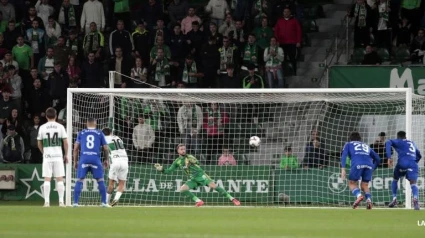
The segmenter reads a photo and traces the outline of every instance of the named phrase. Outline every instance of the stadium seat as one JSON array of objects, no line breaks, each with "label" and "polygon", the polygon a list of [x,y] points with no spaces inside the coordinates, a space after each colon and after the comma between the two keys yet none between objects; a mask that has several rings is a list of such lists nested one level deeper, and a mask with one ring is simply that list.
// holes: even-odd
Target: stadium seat
[{"label": "stadium seat", "polygon": [[390,59],[390,55],[387,49],[385,48],[379,48],[377,51],[378,54],[382,61],[389,61]]},{"label": "stadium seat", "polygon": [[309,34],[303,33],[302,38],[302,44],[301,42],[302,47],[311,47],[311,40],[308,35]]},{"label": "stadium seat", "polygon": [[355,48],[352,56],[352,62],[356,64],[361,63],[361,62],[364,58],[365,53],[366,53],[364,48]]},{"label": "stadium seat", "polygon": [[318,28],[316,21],[313,19],[307,19],[302,21],[302,26],[303,32],[309,33],[313,32],[317,32],[319,31]]},{"label": "stadium seat", "polygon": [[293,63],[287,62],[289,61],[284,61],[283,64],[283,70],[285,77],[292,76],[293,76],[294,72],[294,68],[292,64]]},{"label": "stadium seat", "polygon": [[404,47],[399,47],[395,52],[395,57],[393,62],[391,63],[402,63],[406,61],[410,60],[410,52],[408,48]]}]

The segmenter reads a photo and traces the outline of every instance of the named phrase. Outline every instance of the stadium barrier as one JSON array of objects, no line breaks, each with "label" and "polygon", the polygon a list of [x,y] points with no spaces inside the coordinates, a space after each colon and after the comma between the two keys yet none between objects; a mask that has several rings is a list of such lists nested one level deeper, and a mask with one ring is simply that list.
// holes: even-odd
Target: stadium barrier
[{"label": "stadium barrier", "polygon": [[[213,171],[210,175],[217,183],[246,204],[255,205],[302,204],[330,204],[341,205],[351,203],[353,199],[347,187],[347,183],[339,178],[339,169],[333,167],[322,169],[300,169],[290,170],[276,169],[272,166],[224,166],[218,167],[214,166],[204,166],[206,172]],[[144,175],[149,174],[150,176],[128,178],[127,191],[123,195],[123,201],[134,199],[152,205],[162,205],[173,204],[192,205],[191,201],[178,193],[179,187],[185,182],[180,171],[170,175],[163,175],[158,173],[149,165],[131,166],[129,170],[136,170],[129,175]],[[41,165],[19,165],[1,164],[0,169],[16,169],[16,190],[0,190],[0,200],[21,201],[28,200],[43,203],[42,190],[43,180],[41,170]],[[370,184],[374,203],[383,205],[391,196],[392,169],[378,169],[374,174],[373,180]],[[206,187],[203,187],[195,191],[198,196],[216,204],[227,204],[228,202],[217,193]],[[93,179],[86,179],[82,192],[98,194],[97,186]],[[419,189],[424,189],[424,181],[421,177],[418,182]],[[51,201],[57,200],[57,193],[51,192]],[[52,183],[52,190],[55,190],[55,183]],[[403,196],[399,196],[400,201],[404,201]],[[404,190],[404,183],[402,183],[402,190]]]}]

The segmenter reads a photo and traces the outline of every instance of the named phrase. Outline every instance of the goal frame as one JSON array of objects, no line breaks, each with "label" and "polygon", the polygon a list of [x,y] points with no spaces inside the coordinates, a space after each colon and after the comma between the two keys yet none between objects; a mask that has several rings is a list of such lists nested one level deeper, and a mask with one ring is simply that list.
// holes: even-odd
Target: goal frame
[{"label": "goal frame", "polygon": [[[338,89],[334,88],[324,88],[316,89],[312,88],[298,89],[179,89],[144,88],[142,89],[133,88],[129,89],[125,88],[67,88],[67,102],[73,102],[73,93],[100,93],[111,94],[109,98],[113,99],[113,93],[144,93],[183,94],[199,93],[232,94],[256,94],[260,93],[271,94],[289,94],[312,93],[326,94],[327,93],[405,93],[405,108],[406,126],[405,130],[408,139],[410,137],[412,130],[412,99],[413,93],[411,88],[356,88],[352,89],[342,88]],[[72,147],[73,144],[71,140],[68,144],[68,162],[66,165],[66,176],[65,181],[66,191],[65,200],[66,206],[72,206],[71,195],[72,197],[71,183],[73,166]],[[68,138],[72,138],[72,129],[73,122],[72,103],[67,103],[67,122],[66,127]],[[411,209],[411,188],[408,180],[404,179],[405,185],[405,209]],[[114,101],[110,99],[110,114],[109,116],[113,118]]]}]

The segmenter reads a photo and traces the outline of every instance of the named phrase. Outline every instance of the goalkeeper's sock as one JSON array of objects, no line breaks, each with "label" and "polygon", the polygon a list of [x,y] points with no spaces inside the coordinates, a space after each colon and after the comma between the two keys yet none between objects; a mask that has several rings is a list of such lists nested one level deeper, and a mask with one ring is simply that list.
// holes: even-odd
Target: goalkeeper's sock
[{"label": "goalkeeper's sock", "polygon": [[188,197],[195,202],[197,202],[202,201],[197,197],[193,194],[193,193],[188,190],[184,190],[186,191],[182,191],[182,194],[187,197]]},{"label": "goalkeeper's sock", "polygon": [[79,199],[81,191],[82,191],[83,183],[82,181],[78,181],[75,183],[74,192],[74,204],[78,204]]},{"label": "goalkeeper's sock", "polygon": [[370,192],[366,192],[365,195],[366,200],[371,200],[371,193]]},{"label": "goalkeeper's sock", "polygon": [[120,198],[122,194],[122,192],[116,192],[114,199],[114,200],[118,201]]},{"label": "goalkeeper's sock", "polygon": [[64,183],[63,181],[59,181],[58,183],[57,181],[57,187],[56,187],[58,194],[59,199],[59,203],[64,203],[64,194],[65,190]]},{"label": "goalkeeper's sock", "polygon": [[398,182],[397,180],[393,180],[391,185],[393,200],[397,198]]},{"label": "goalkeeper's sock", "polygon": [[418,194],[419,196],[418,191],[418,186],[416,184],[412,184],[411,186],[412,194],[414,199],[418,199]]},{"label": "goalkeeper's sock", "polygon": [[106,200],[108,204],[110,200],[110,198],[112,194],[108,193],[106,195]]},{"label": "goalkeeper's sock", "polygon": [[352,190],[352,194],[357,198],[361,196],[361,192],[359,188],[354,188],[356,189]]},{"label": "goalkeeper's sock", "polygon": [[224,196],[228,198],[232,201],[234,198],[222,188],[220,187],[216,187],[215,190]]},{"label": "goalkeeper's sock", "polygon": [[106,204],[106,189],[104,181],[98,181],[98,184],[99,192],[101,196],[101,203]]},{"label": "goalkeeper's sock", "polygon": [[45,203],[50,203],[50,196],[51,182],[49,181],[45,181],[43,185],[43,189],[44,195]]}]

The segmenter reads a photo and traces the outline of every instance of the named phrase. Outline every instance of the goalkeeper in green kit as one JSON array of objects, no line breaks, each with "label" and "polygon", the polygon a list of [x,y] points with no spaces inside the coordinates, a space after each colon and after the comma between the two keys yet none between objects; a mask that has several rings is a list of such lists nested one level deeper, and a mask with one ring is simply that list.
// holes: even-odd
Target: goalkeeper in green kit
[{"label": "goalkeeper in green kit", "polygon": [[186,196],[190,198],[195,202],[197,207],[203,206],[204,202],[194,195],[190,190],[195,189],[200,186],[208,186],[221,194],[226,197],[233,202],[235,206],[240,206],[240,202],[234,198],[222,188],[217,186],[215,182],[209,177],[199,165],[198,160],[194,156],[186,154],[186,148],[184,144],[179,144],[177,147],[177,151],[179,156],[173,163],[169,168],[164,170],[160,164],[155,164],[156,170],[165,174],[171,174],[174,170],[179,169],[183,170],[189,177],[189,179],[181,188],[181,192]]}]

